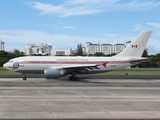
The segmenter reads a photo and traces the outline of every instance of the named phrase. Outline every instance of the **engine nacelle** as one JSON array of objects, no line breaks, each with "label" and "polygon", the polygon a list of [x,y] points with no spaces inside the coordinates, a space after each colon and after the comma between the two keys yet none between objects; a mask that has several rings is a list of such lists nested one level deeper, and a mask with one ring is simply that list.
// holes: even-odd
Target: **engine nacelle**
[{"label": "engine nacelle", "polygon": [[60,69],[45,69],[44,72],[45,78],[50,79],[58,79],[60,77],[65,75],[65,71],[62,69],[58,70]]}]

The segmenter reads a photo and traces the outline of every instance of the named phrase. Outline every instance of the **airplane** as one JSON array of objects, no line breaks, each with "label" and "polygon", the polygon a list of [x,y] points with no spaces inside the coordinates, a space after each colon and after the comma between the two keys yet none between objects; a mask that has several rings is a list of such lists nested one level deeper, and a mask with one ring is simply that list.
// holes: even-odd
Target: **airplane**
[{"label": "airplane", "polygon": [[23,80],[26,80],[27,78],[25,74],[44,74],[45,78],[48,79],[57,79],[60,77],[71,74],[72,75],[68,78],[72,81],[78,81],[81,79],[76,76],[76,74],[90,74],[106,72],[123,69],[133,65],[139,64],[145,62],[147,62],[149,59],[145,57],[141,57],[145,49],[147,43],[151,34],[151,31],[142,31],[123,51],[116,55],[111,57],[82,57],[78,56],[74,57],[64,56],[30,56],[18,57],[10,60],[2,66],[5,68],[12,71],[19,72],[23,74]]}]

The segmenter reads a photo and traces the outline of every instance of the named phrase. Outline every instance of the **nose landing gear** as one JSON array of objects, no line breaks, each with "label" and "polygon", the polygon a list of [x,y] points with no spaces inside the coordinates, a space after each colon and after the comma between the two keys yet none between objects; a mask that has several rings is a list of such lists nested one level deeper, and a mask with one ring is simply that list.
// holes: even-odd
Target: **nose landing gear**
[{"label": "nose landing gear", "polygon": [[28,79],[27,78],[25,74],[23,72],[23,79],[24,81]]}]

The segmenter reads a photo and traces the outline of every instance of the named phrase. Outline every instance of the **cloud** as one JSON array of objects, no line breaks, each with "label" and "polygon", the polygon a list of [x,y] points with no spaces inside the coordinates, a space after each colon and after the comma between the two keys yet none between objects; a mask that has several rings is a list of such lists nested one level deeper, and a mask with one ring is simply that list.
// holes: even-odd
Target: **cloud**
[{"label": "cloud", "polygon": [[61,6],[54,6],[51,4],[44,4],[39,2],[35,2],[35,5],[31,6],[39,10],[43,11],[42,14],[52,13],[53,14],[58,12],[56,11],[61,11],[59,12],[64,11],[65,11],[65,8]]},{"label": "cloud", "polygon": [[75,49],[77,45],[76,43],[82,43],[84,46],[85,42],[89,41],[95,43],[99,43],[95,41],[102,41],[102,43],[109,43],[113,40],[112,39],[108,39],[101,37],[88,37],[72,36],[61,34],[49,34],[44,32],[28,30],[0,30],[0,33],[1,39],[5,42],[6,50],[9,50],[13,48],[16,48],[20,50],[29,44],[36,44],[45,43],[49,43],[54,46],[55,46],[56,49],[66,49],[71,48]]},{"label": "cloud", "polygon": [[[5,44],[5,50],[9,51],[10,50],[13,48],[15,48],[21,50],[29,44],[36,44],[38,45],[42,43],[48,43],[53,46],[54,46],[54,49],[67,49],[69,48],[76,49],[78,43],[82,43],[83,47],[87,41],[95,44],[103,44],[124,43],[127,41],[132,41],[136,36],[125,37],[129,35],[127,35],[119,36],[121,35],[116,36],[117,34],[113,34],[116,35],[112,37],[93,37],[95,36],[90,37],[72,36],[61,34],[49,34],[44,32],[28,30],[0,30],[0,35],[3,42],[4,40]],[[159,41],[156,39],[150,39],[148,44],[149,46],[149,52],[155,52],[155,51],[159,52],[160,50],[159,45]],[[154,46],[154,50],[153,48]]]},{"label": "cloud", "polygon": [[57,29],[61,28],[60,29],[62,28],[63,29],[76,29],[76,25],[74,26],[72,26],[64,25],[60,23],[58,24],[53,24],[55,25],[47,24],[42,25],[45,27],[49,27]]},{"label": "cloud", "polygon": [[134,28],[133,32],[134,31],[142,31],[151,30],[155,32],[153,33],[157,36],[160,36],[160,23],[148,22],[143,25],[141,24],[137,24],[133,26]]},{"label": "cloud", "polygon": [[32,7],[42,11],[43,16],[44,15],[47,14],[52,14],[57,15],[63,17],[76,15],[80,15],[93,14],[99,11],[96,10],[94,9],[88,9],[87,6],[74,6],[76,7],[68,5],[67,6],[63,5],[56,5],[58,6],[50,4],[46,4],[38,2],[35,2],[35,5],[33,6]]},{"label": "cloud", "polygon": [[151,38],[152,39],[149,39],[147,46],[149,53],[155,54],[153,53],[159,53],[160,52],[159,45],[159,40]]},{"label": "cloud", "polygon": [[43,15],[47,14],[51,14],[56,15],[62,17],[72,16],[77,15],[83,15],[94,14],[102,12],[120,11],[131,11],[144,10],[154,8],[158,6],[160,6],[160,2],[155,0],[150,1],[144,0],[134,0],[130,2],[130,1],[125,2],[120,0],[64,0],[59,4],[54,4],[55,1],[53,3],[53,4],[49,4],[38,2],[34,2],[32,6],[32,7],[41,11]]},{"label": "cloud", "polygon": [[66,29],[75,29],[75,27],[73,26],[64,26],[61,28]]},{"label": "cloud", "polygon": [[160,23],[145,23],[148,25],[154,28],[160,28]]},{"label": "cloud", "polygon": [[142,31],[147,29],[144,25],[140,24],[137,24],[132,27],[134,27],[134,31]]},{"label": "cloud", "polygon": [[156,51],[155,47],[153,46],[148,45],[147,49],[148,49],[149,54],[154,54],[158,52],[160,51]]},{"label": "cloud", "polygon": [[156,7],[160,5],[160,2],[155,0],[150,1],[146,0],[134,0],[128,3],[124,4],[125,9],[130,11],[143,10],[151,9]]},{"label": "cloud", "polygon": [[[25,47],[29,44],[38,44],[38,45],[42,43],[51,43],[49,44],[55,47],[53,48],[60,49],[66,49],[70,48],[75,49],[78,43],[83,43],[81,44],[85,45],[85,43],[89,41],[90,42],[96,44],[109,44],[114,42],[112,41],[119,41],[120,39],[120,37],[118,37],[114,34],[105,34],[111,36],[109,37],[93,37],[95,36],[90,37],[72,36],[61,34],[49,34],[44,32],[28,30],[0,30],[0,34],[1,38],[5,43],[5,47],[7,51],[13,48],[16,48],[20,50]],[[128,41],[128,38],[127,39]]]}]

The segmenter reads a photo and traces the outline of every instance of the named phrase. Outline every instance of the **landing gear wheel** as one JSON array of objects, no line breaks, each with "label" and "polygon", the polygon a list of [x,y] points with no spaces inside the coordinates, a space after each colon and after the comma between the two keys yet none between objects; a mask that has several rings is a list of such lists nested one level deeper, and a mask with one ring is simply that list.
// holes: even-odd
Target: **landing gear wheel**
[{"label": "landing gear wheel", "polygon": [[74,81],[78,81],[81,80],[77,77],[73,78],[75,77],[71,76],[70,75],[69,80]]},{"label": "landing gear wheel", "polygon": [[79,81],[80,80],[77,76],[76,78],[76,73],[74,72],[72,72],[70,78],[69,76],[69,80],[74,81]]},{"label": "landing gear wheel", "polygon": [[69,79],[70,80],[74,77],[70,76]]},{"label": "landing gear wheel", "polygon": [[78,81],[81,80],[77,77],[76,76],[75,81]]},{"label": "landing gear wheel", "polygon": [[28,78],[24,77],[23,76],[23,80],[26,80]]},{"label": "landing gear wheel", "polygon": [[72,75],[71,77],[70,75],[69,80],[74,81],[74,77]]}]

